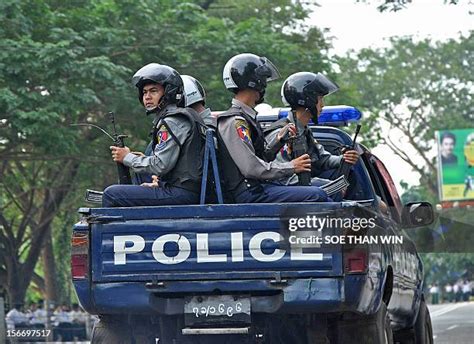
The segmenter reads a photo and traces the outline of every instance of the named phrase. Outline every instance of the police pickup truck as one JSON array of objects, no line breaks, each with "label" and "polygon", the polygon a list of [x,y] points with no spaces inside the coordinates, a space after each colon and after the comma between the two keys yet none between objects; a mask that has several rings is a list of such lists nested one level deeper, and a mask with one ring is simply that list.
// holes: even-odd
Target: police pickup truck
[{"label": "police pickup truck", "polygon": [[[94,328],[92,343],[391,343],[433,343],[430,317],[423,294],[423,267],[414,244],[408,235],[410,229],[432,223],[434,214],[430,204],[423,202],[402,205],[393,181],[384,164],[362,144],[354,145],[362,157],[351,170],[350,183],[344,201],[324,203],[248,204],[223,204],[212,129],[207,132],[203,179],[213,174],[218,202],[207,204],[205,196],[208,183],[204,180],[200,205],[121,208],[80,208],[81,220],[74,226],[72,238],[72,278],[81,306],[90,313],[99,315],[100,321]],[[324,107],[320,125],[312,127],[315,138],[334,154],[341,146],[352,145],[352,137],[336,126],[359,120],[362,114],[352,106]],[[264,124],[287,115],[289,110],[274,108],[259,112],[259,120]]]}]

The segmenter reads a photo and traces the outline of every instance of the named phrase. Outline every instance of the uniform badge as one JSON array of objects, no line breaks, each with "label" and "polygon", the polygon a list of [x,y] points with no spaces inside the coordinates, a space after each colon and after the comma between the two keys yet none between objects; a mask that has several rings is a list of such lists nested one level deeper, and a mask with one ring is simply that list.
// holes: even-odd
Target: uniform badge
[{"label": "uniform badge", "polygon": [[280,153],[284,159],[291,160],[291,156],[292,150],[291,145],[286,144],[280,149]]},{"label": "uniform badge", "polygon": [[159,129],[157,133],[157,144],[156,148],[159,150],[161,150],[165,148],[168,140],[170,136],[168,130],[165,125],[162,125]]},{"label": "uniform badge", "polygon": [[242,141],[247,142],[245,143],[250,143],[251,141],[250,133],[248,125],[246,121],[242,120],[236,120],[235,124],[237,131],[238,134]]}]

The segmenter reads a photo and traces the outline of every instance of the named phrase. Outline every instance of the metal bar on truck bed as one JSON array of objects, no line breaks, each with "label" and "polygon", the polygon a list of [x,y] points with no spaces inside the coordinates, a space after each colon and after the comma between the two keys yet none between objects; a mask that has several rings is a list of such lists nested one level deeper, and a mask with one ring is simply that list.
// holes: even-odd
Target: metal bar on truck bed
[{"label": "metal bar on truck bed", "polygon": [[246,327],[242,328],[183,328],[182,330],[182,334],[185,335],[211,335],[234,334],[248,334],[249,332],[249,327]]}]

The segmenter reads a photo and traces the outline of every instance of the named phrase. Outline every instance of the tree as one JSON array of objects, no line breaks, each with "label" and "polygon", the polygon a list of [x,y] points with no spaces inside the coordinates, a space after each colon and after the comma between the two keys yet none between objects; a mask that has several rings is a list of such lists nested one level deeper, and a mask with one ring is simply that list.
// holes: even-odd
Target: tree
[{"label": "tree", "polygon": [[[436,175],[436,164],[431,148],[436,145],[434,138],[436,130],[471,127],[474,119],[471,109],[474,105],[474,97],[472,91],[472,74],[469,69],[474,63],[472,52],[474,43],[474,32],[467,36],[442,42],[433,42],[427,39],[417,42],[410,38],[392,39],[390,47],[381,49],[364,49],[359,52],[340,59],[341,78],[353,87],[361,106],[369,116],[366,134],[366,138],[373,144],[377,142],[385,144],[397,155],[410,165],[421,177],[421,184],[426,186],[433,196],[437,194]],[[381,136],[387,129],[397,131],[404,141],[396,142],[388,135]]]},{"label": "tree", "polygon": [[422,255],[424,264],[425,278],[425,284],[428,285],[435,283],[443,285],[448,283],[452,284],[461,279],[467,279],[472,281],[474,277],[473,273],[474,271],[474,262],[472,253],[428,253]]},{"label": "tree", "polygon": [[[377,8],[380,12],[391,11],[395,12],[406,8],[414,1],[410,0],[382,0],[383,1],[380,1],[382,3],[377,6]],[[459,1],[461,0],[442,0],[444,4],[451,5],[456,5],[461,2]],[[372,3],[371,2],[370,0],[356,0],[356,2]]]},{"label": "tree", "polygon": [[[64,200],[73,186],[81,164],[78,153],[94,136],[84,130],[81,134],[70,127],[71,123],[84,121],[104,111],[101,91],[109,87],[125,89],[124,78],[128,70],[124,67],[113,64],[107,57],[95,56],[85,49],[86,40],[71,27],[67,27],[59,7],[55,10],[50,3],[40,2],[33,4],[12,1],[2,3],[2,22],[7,23],[1,28],[2,46],[0,62],[4,67],[0,82],[0,107],[2,115],[2,127],[0,152],[1,166],[0,245],[2,252],[0,264],[11,303],[22,302],[44,244],[50,243],[51,225]],[[50,244],[45,251],[46,261],[45,271],[55,272]],[[55,295],[55,281],[48,277],[46,287]]]}]

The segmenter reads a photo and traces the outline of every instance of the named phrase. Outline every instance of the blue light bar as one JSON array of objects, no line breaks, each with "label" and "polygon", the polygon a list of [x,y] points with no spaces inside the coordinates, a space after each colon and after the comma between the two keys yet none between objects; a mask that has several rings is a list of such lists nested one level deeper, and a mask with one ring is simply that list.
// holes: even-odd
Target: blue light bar
[{"label": "blue light bar", "polygon": [[318,119],[319,124],[321,125],[330,124],[328,125],[344,124],[352,122],[358,122],[362,118],[362,114],[357,108],[350,106],[346,106],[342,105],[340,106],[327,106],[323,107],[322,111]]},{"label": "blue light bar", "polygon": [[289,114],[291,110],[291,108],[280,108],[278,116],[278,119],[280,119],[288,117]]},{"label": "blue light bar", "polygon": [[[323,107],[322,111],[318,119],[318,125],[329,125],[336,126],[345,125],[352,122],[357,122],[362,119],[362,114],[356,107],[341,105],[336,106],[327,106]],[[290,109],[288,108],[281,108],[279,112],[278,117],[280,119],[288,116]]]}]

